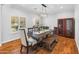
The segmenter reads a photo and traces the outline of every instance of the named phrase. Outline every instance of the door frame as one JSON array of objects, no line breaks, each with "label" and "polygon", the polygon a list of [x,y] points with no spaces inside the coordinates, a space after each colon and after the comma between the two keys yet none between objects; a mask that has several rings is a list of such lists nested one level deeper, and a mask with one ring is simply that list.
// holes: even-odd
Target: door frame
[{"label": "door frame", "polygon": [[0,46],[2,46],[2,10],[3,4],[0,4]]}]

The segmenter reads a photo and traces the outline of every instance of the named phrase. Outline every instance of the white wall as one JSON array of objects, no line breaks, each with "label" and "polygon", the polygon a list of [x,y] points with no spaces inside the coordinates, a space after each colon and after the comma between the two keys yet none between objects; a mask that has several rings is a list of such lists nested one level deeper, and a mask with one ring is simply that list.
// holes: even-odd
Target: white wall
[{"label": "white wall", "polygon": [[[26,18],[26,22],[27,24],[26,25],[29,27],[33,26],[32,23],[32,21],[31,21],[33,17],[31,14],[27,14],[22,12],[24,11],[20,11],[17,9],[11,8],[11,6],[9,5],[4,5],[3,10],[3,14],[2,27],[2,38],[3,36],[2,43],[4,43],[10,41],[11,41],[20,37],[19,30],[18,32],[13,34],[12,32],[11,34],[11,16],[25,16]],[[28,24],[29,23],[29,26]]]},{"label": "white wall", "polygon": [[72,11],[64,11],[66,12],[61,12],[51,15],[47,15],[49,16],[45,19],[44,20],[44,25],[46,25],[53,29],[55,26],[56,28],[58,24],[57,21],[58,19],[65,18],[72,18],[74,16],[74,12]]},{"label": "white wall", "polygon": [[1,43],[1,4],[0,6],[0,45]]},{"label": "white wall", "polygon": [[78,49],[79,52],[79,5],[76,5],[75,12],[74,17],[75,15],[75,38]]},{"label": "white wall", "polygon": [[54,29],[52,28],[57,27],[57,22],[56,15],[49,15],[43,20],[45,21],[43,21],[45,26],[49,26],[50,29]]},{"label": "white wall", "polygon": [[57,14],[57,19],[67,18],[71,18],[74,17],[74,11],[64,11],[66,12],[61,12]]}]

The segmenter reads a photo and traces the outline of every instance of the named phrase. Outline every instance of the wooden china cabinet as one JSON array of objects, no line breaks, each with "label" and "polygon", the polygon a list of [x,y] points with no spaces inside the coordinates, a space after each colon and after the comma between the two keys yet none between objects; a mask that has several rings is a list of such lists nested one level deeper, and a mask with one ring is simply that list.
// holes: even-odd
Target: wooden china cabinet
[{"label": "wooden china cabinet", "polygon": [[67,37],[74,38],[75,35],[74,35],[75,23],[74,25],[75,21],[74,23],[74,18],[66,18],[64,19],[58,19],[58,35],[64,36]]}]

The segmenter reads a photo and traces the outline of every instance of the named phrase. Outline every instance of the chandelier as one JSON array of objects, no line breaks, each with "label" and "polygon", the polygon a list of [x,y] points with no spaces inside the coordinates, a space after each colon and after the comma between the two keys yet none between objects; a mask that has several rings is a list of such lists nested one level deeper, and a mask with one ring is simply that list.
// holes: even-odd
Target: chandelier
[{"label": "chandelier", "polygon": [[47,6],[45,4],[41,4],[42,6],[42,11],[41,16],[43,17],[47,17],[47,9],[46,11]]}]

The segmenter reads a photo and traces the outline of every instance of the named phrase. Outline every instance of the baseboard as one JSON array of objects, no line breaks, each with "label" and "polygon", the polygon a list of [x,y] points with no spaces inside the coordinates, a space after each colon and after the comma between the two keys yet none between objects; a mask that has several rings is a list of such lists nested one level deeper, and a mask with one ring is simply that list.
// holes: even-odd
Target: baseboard
[{"label": "baseboard", "polygon": [[[8,45],[8,46],[14,42],[18,42],[20,41],[20,39],[16,39],[11,41],[1,44],[3,45],[1,46],[5,46]],[[15,43],[15,44],[16,44],[17,43]]]},{"label": "baseboard", "polygon": [[2,44],[1,45],[12,41],[20,39],[19,37],[17,38],[12,39],[2,42]]},{"label": "baseboard", "polygon": [[1,44],[0,44],[1,47],[3,45]]}]

